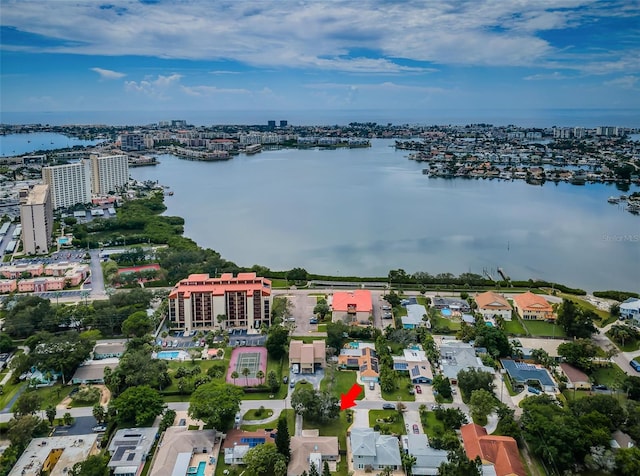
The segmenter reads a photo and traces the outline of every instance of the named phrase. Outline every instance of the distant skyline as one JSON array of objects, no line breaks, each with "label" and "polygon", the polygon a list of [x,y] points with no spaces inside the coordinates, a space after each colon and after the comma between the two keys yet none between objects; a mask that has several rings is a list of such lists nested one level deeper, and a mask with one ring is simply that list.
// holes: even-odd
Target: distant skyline
[{"label": "distant skyline", "polygon": [[[586,1],[577,0],[367,1],[149,1],[1,1],[0,112],[35,113],[114,111],[145,113],[161,112],[164,120],[170,111],[211,111],[216,117],[227,111],[396,111],[450,110],[478,117],[485,110],[600,109],[633,111],[640,109],[640,0]],[[277,121],[288,117],[268,117]]]}]

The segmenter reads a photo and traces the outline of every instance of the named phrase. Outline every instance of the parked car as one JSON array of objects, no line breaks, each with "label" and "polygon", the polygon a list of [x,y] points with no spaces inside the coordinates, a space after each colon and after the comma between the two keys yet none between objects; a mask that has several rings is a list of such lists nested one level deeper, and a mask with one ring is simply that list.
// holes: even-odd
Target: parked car
[{"label": "parked car", "polygon": [[418,385],[415,386],[416,393],[421,394],[422,392],[422,390],[420,386]]},{"label": "parked car", "polygon": [[640,363],[634,360],[631,360],[630,362],[630,366],[635,370],[638,372],[640,372]]},{"label": "parked car", "polygon": [[318,320],[316,319],[310,319],[309,323],[312,324],[317,324],[318,322]]},{"label": "parked car", "polygon": [[417,424],[413,424],[412,429],[414,434],[418,434],[419,432],[419,426]]},{"label": "parked car", "polygon": [[528,386],[527,388],[529,392],[534,394],[536,395],[540,395],[542,392],[538,389],[534,387]]},{"label": "parked car", "polygon": [[394,410],[396,408],[394,404],[388,403],[386,403],[382,405],[382,409],[387,410]]},{"label": "parked car", "polygon": [[283,383],[286,384],[288,383],[288,376],[284,376],[283,379]]},{"label": "parked car", "polygon": [[93,432],[105,432],[106,430],[106,426],[104,425],[97,425],[99,426],[94,426],[92,429]]},{"label": "parked car", "polygon": [[371,381],[369,384],[369,388],[370,390],[374,390],[375,388],[375,382]]},{"label": "parked car", "polygon": [[600,384],[598,385],[594,385],[593,388],[595,390],[608,390],[608,387],[605,385]]},{"label": "parked car", "polygon": [[295,386],[295,381],[293,380],[291,380],[290,385],[289,383],[290,388],[294,388]]},{"label": "parked car", "polygon": [[247,342],[246,339],[244,339],[242,340],[240,345],[242,346],[246,346]]}]

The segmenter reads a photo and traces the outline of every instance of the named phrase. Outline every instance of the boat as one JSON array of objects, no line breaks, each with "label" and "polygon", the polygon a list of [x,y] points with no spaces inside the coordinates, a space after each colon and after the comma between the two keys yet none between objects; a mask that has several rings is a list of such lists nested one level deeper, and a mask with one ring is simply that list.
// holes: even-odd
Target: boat
[{"label": "boat", "polygon": [[619,198],[619,200],[622,200],[623,201],[628,199],[628,196],[624,194],[621,194]]},{"label": "boat", "polygon": [[619,199],[615,197],[611,196],[606,200],[610,203],[614,204],[619,203]]}]

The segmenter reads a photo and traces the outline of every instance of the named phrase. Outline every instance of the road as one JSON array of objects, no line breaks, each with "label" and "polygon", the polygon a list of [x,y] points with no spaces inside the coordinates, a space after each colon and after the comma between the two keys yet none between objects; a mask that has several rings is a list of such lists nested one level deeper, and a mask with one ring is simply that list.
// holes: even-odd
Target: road
[{"label": "road", "polygon": [[90,261],[91,273],[91,299],[105,299],[107,296],[105,290],[104,282],[99,253],[100,255],[100,249],[93,249],[89,251],[91,259]]}]

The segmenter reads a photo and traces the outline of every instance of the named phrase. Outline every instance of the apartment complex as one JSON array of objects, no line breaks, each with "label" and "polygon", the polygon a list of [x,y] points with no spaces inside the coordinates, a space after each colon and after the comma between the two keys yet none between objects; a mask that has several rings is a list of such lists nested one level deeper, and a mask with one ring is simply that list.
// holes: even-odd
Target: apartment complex
[{"label": "apartment complex", "polygon": [[105,195],[111,192],[114,192],[126,185],[129,179],[128,162],[128,157],[125,155],[117,155],[105,156],[91,155],[91,174],[92,193],[99,195]]},{"label": "apartment complex", "polygon": [[55,209],[70,207],[79,203],[91,203],[91,182],[90,163],[84,160],[77,163],[44,167],[42,169],[42,175],[44,183],[49,186],[53,207]]},{"label": "apartment complex", "polygon": [[169,295],[169,317],[171,327],[189,332],[193,330],[228,328],[259,329],[263,324],[270,325],[271,291],[271,281],[261,277],[257,277],[255,273],[239,273],[236,278],[230,273],[226,273],[217,278],[212,278],[207,274],[193,274],[177,283]]},{"label": "apartment complex", "polygon": [[53,206],[49,186],[45,184],[37,184],[21,193],[20,213],[21,217],[23,249],[26,254],[48,254],[51,242],[51,238],[53,227]]}]

